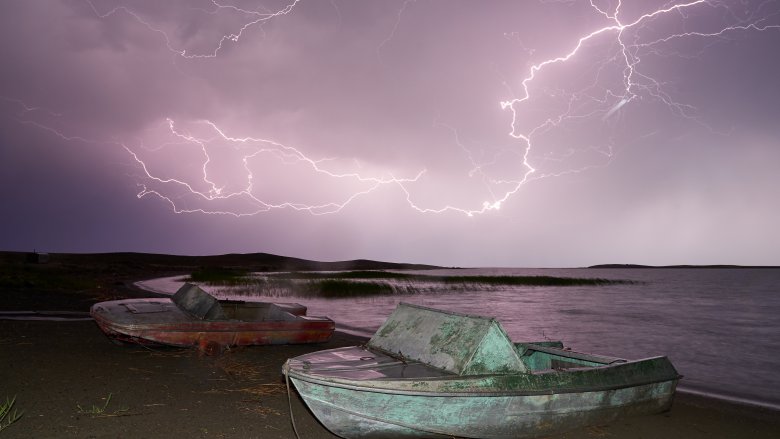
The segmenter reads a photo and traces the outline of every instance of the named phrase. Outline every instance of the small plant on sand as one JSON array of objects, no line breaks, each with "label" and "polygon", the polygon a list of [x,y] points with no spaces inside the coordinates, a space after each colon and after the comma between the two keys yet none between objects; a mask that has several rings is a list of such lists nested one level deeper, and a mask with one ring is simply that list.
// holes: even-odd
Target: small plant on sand
[{"label": "small plant on sand", "polygon": [[120,412],[129,410],[125,408],[121,408],[111,413],[107,413],[108,406],[112,398],[112,393],[109,393],[103,406],[93,405],[91,407],[85,408],[77,404],[78,411],[82,414],[87,414],[95,416],[116,416]]},{"label": "small plant on sand", "polygon": [[7,397],[5,403],[0,404],[0,432],[21,418],[23,414],[19,412],[15,409],[13,409],[15,402],[15,396],[9,400]]}]

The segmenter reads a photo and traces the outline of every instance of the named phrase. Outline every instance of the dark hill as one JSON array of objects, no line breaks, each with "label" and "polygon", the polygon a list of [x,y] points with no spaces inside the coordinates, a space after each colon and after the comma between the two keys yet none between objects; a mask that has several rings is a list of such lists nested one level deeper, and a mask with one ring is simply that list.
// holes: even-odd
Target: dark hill
[{"label": "dark hill", "polygon": [[3,309],[20,310],[36,309],[38,303],[43,301],[57,309],[88,309],[89,305],[97,301],[133,296],[150,296],[148,292],[137,290],[132,282],[159,277],[190,274],[196,271],[237,272],[260,271],[321,271],[415,269],[421,270],[439,268],[429,265],[393,263],[365,260],[322,262],[262,253],[201,256],[189,256],[137,253],[97,253],[93,254],[53,253],[44,256],[20,252],[0,252],[0,299]]}]

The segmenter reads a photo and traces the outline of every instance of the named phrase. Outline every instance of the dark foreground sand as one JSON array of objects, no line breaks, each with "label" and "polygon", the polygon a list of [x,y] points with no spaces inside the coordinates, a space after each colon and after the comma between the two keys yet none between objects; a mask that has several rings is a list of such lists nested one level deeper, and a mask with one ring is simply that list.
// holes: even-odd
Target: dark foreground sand
[{"label": "dark foreground sand", "polygon": [[[337,332],[329,343],[317,345],[255,347],[233,350],[217,357],[206,356],[192,350],[158,349],[113,345],[92,321],[69,321],[65,322],[0,320],[0,400],[16,395],[16,408],[24,413],[21,419],[0,433],[0,439],[29,438],[293,438],[287,395],[280,371],[284,360],[310,351],[359,344],[363,339]],[[663,414],[624,419],[613,424],[591,427],[549,439],[612,438],[658,439],[677,438],[780,438],[780,413],[711,400],[679,393],[672,410]],[[87,311],[93,302],[123,297],[149,295],[128,287],[127,276],[138,274],[116,269],[85,272],[79,270],[82,276],[101,281],[101,285],[84,290],[52,291],[35,287],[41,273],[31,272],[32,280],[13,280],[26,267],[6,265],[5,284],[0,283],[0,311],[23,310],[60,310]],[[292,408],[301,438],[335,438],[314,419],[293,391]],[[140,269],[149,274],[146,265]]]}]

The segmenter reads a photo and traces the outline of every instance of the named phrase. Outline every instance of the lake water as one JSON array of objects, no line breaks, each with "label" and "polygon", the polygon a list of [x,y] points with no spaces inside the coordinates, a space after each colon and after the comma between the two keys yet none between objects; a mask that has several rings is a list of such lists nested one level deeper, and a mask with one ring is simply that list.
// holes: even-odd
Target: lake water
[{"label": "lake water", "polygon": [[[464,313],[496,317],[514,341],[559,340],[574,350],[633,359],[666,354],[684,377],[679,389],[730,399],[741,400],[780,409],[780,289],[780,269],[491,269],[423,270],[415,273],[434,275],[540,275],[634,280],[640,283],[597,286],[554,287],[515,287],[469,286],[455,290],[440,290],[414,294],[398,294],[376,297],[333,299],[293,297],[270,297],[272,301],[294,301],[307,306],[309,315],[325,315],[336,321],[337,329],[370,336],[400,301]],[[182,284],[179,279],[167,278],[140,283],[142,287],[161,292],[173,292]],[[215,295],[234,298],[242,294],[238,290],[207,287]]]}]

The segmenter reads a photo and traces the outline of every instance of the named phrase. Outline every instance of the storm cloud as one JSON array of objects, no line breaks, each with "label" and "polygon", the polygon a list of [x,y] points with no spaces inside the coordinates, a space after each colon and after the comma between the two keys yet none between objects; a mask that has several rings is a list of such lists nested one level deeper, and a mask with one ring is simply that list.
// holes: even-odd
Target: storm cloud
[{"label": "storm cloud", "polygon": [[[215,1],[122,2],[118,1],[7,1],[0,22],[0,180],[3,204],[2,249],[62,252],[135,251],[193,254],[266,252],[325,260],[362,258],[468,266],[579,266],[606,262],[664,264],[779,264],[779,149],[780,2],[675,2],[624,1],[615,16],[616,2],[560,1]],[[669,12],[641,18],[661,8]]]}]

